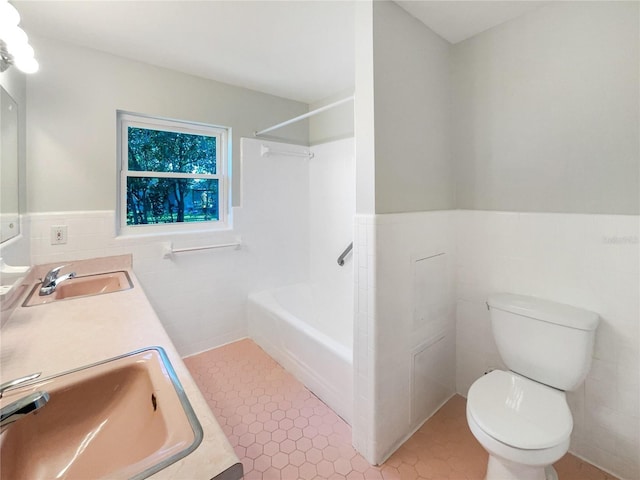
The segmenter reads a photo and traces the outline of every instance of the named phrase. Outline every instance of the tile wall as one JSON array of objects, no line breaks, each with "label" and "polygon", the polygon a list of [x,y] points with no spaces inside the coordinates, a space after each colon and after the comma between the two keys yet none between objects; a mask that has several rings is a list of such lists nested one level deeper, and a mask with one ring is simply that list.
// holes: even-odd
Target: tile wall
[{"label": "tile wall", "polygon": [[536,296],[592,310],[602,315],[597,333],[594,358],[591,370],[583,386],[567,395],[575,423],[570,451],[625,479],[640,479],[640,354],[639,216],[493,212],[485,211],[456,211],[457,356],[456,367],[457,391],[465,396],[469,387],[487,368],[502,366],[492,335],[485,300],[490,293],[501,291]]},{"label": "tile wall", "polygon": [[375,215],[355,215],[354,222],[354,343],[353,370],[354,374],[354,405],[352,423],[352,439],[354,447],[372,464],[376,464],[377,439],[375,435],[374,428],[376,418],[374,401],[375,397],[375,384],[373,380],[374,370],[374,340],[376,318],[375,311],[376,279],[375,272],[376,232],[374,223]]},{"label": "tile wall", "polygon": [[[355,356],[354,360],[356,404],[353,433],[355,447],[372,463],[381,463],[455,392],[455,358],[454,231],[454,211],[356,216],[356,303]],[[425,399],[425,391],[434,393]]]}]

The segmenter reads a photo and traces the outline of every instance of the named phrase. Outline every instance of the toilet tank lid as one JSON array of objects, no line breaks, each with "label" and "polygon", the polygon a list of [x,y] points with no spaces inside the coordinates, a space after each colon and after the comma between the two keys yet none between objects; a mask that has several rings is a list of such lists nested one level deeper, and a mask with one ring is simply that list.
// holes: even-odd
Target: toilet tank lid
[{"label": "toilet tank lid", "polygon": [[554,302],[534,297],[520,295],[507,293],[497,293],[489,296],[487,303],[492,308],[568,327],[582,330],[591,331],[597,328],[599,321],[599,316],[597,313],[568,305]]}]

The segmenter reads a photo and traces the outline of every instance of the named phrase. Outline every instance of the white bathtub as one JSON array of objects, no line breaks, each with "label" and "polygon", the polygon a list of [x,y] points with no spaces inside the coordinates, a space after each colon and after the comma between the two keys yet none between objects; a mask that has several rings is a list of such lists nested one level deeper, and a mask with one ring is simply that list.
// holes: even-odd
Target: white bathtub
[{"label": "white bathtub", "polygon": [[306,284],[297,284],[291,286],[250,294],[248,301],[248,326],[249,336],[279,363],[296,377],[346,421],[351,424],[353,407],[352,310],[348,308],[349,303],[333,298],[332,302],[319,291]]}]

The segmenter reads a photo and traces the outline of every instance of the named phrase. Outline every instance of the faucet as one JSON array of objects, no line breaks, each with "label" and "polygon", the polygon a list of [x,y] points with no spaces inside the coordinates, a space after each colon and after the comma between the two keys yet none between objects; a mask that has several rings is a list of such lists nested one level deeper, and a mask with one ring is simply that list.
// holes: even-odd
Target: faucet
[{"label": "faucet", "polygon": [[39,295],[42,296],[49,295],[55,292],[56,287],[62,282],[75,277],[77,273],[73,272],[69,273],[59,277],[59,271],[67,265],[62,265],[52,269],[47,273],[42,281],[42,285],[39,291]]},{"label": "faucet", "polygon": [[[41,391],[37,391],[21,398],[7,405],[0,408],[0,433],[9,425],[22,417],[43,407],[49,401],[50,396],[47,392]],[[40,376],[42,372],[38,372],[0,384],[0,397],[1,399],[6,391],[22,385]]]},{"label": "faucet", "polygon": [[23,417],[42,408],[50,399],[50,395],[44,391],[37,391],[21,398],[0,409],[0,433],[11,424]]}]

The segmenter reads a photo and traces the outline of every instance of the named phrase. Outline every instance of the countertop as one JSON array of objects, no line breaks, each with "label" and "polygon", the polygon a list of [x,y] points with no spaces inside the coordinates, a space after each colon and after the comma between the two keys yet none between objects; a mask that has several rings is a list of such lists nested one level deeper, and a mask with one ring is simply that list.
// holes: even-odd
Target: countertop
[{"label": "countertop", "polygon": [[[131,267],[131,255],[119,256],[73,262],[72,270],[81,275],[121,270],[127,271],[133,284],[133,289],[118,292],[60,301],[48,304],[28,307],[18,306],[0,330],[0,380],[5,381],[35,372],[42,372],[42,378],[150,346],[161,346],[166,352],[202,426],[204,434],[203,441],[195,451],[149,478],[168,480],[176,479],[207,480],[216,477],[230,480],[240,478],[241,471],[238,459],[212,412],[157,317]],[[33,285],[55,264],[34,267],[26,280]],[[20,306],[31,290],[27,289],[20,300]]]}]

